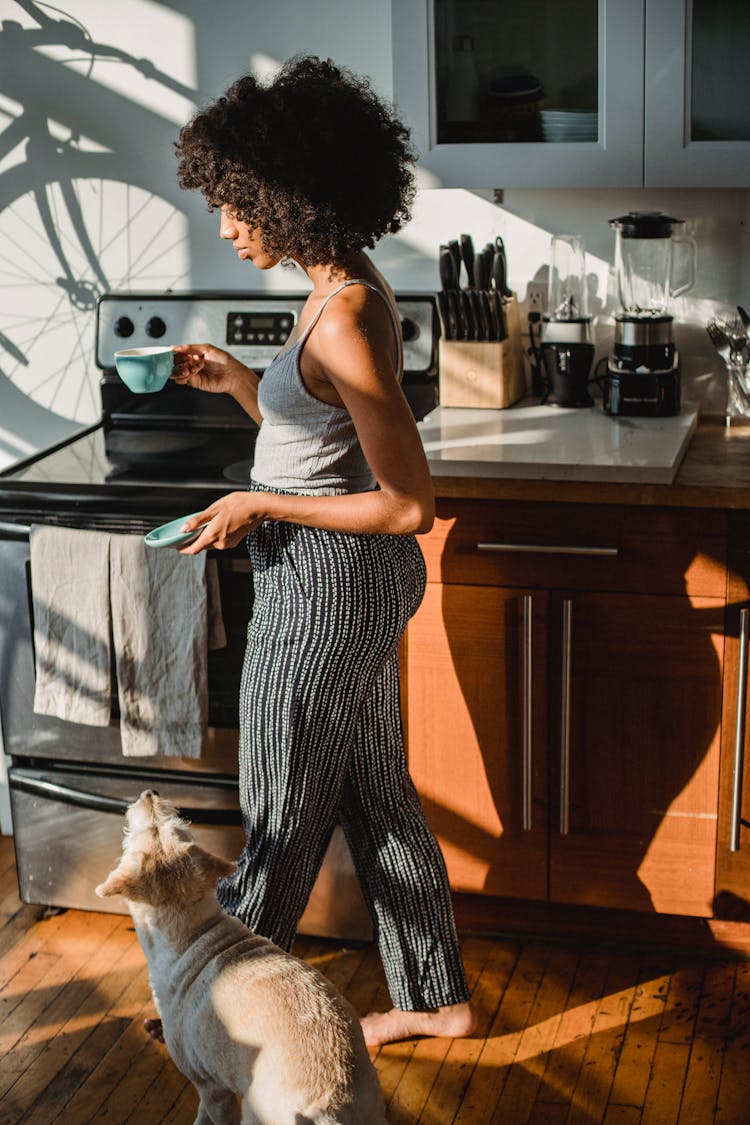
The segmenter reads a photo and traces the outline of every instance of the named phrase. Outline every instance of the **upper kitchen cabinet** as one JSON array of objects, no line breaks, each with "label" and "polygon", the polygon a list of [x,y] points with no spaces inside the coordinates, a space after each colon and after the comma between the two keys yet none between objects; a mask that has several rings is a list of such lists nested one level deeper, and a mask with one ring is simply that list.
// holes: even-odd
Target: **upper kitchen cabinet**
[{"label": "upper kitchen cabinet", "polygon": [[435,186],[491,188],[554,187],[731,186],[750,184],[750,83],[742,53],[750,28],[750,9],[745,0],[568,0],[539,0],[534,4],[519,4],[517,0],[393,0],[394,100],[413,132],[422,167],[434,176]]},{"label": "upper kitchen cabinet", "polygon": [[645,185],[663,187],[750,187],[750,70],[747,63],[750,44],[750,6],[746,0],[646,0],[646,54]]}]

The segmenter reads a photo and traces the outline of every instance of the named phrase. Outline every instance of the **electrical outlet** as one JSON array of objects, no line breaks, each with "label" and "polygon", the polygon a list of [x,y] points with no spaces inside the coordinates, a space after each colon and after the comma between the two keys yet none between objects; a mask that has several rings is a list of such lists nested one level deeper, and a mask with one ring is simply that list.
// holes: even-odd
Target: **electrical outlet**
[{"label": "electrical outlet", "polygon": [[537,282],[532,281],[527,284],[526,297],[527,312],[533,312],[543,314],[546,310],[546,306],[547,286]]}]

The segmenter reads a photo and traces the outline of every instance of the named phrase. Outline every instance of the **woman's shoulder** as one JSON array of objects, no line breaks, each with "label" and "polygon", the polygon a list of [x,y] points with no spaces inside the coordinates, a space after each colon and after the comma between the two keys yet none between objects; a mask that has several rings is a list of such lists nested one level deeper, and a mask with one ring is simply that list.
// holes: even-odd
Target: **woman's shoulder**
[{"label": "woman's shoulder", "polygon": [[383,324],[392,323],[395,309],[395,300],[387,283],[367,278],[354,278],[349,280],[332,294],[321,322],[327,322],[332,331],[350,330],[354,327],[367,329],[371,325],[380,328]]}]

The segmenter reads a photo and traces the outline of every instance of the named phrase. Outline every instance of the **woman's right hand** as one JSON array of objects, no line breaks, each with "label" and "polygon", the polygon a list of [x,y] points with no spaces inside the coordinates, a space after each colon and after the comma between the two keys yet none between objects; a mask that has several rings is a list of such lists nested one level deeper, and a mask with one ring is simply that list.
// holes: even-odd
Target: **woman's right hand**
[{"label": "woman's right hand", "polygon": [[188,385],[202,391],[213,393],[227,393],[237,398],[244,384],[248,383],[248,377],[252,378],[252,373],[247,367],[229,353],[210,344],[187,344],[174,346],[174,369],[171,380],[179,384]]}]

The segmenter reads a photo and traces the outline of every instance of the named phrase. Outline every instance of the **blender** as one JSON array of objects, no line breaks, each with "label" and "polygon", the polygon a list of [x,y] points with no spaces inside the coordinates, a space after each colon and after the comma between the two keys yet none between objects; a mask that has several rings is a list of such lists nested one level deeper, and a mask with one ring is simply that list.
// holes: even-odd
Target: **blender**
[{"label": "blender", "polygon": [[[680,360],[672,335],[673,316],[668,312],[670,299],[688,290],[694,281],[694,246],[689,239],[673,237],[674,228],[684,221],[656,212],[631,212],[609,222],[616,232],[615,271],[620,310],[615,317],[614,351],[607,361],[603,402],[605,411],[612,415],[651,416],[666,416],[679,414],[681,398]],[[673,249],[678,242],[691,246],[689,280],[679,288],[672,287]]]},{"label": "blender", "polygon": [[548,313],[543,317],[540,340],[541,361],[546,389],[541,401],[565,407],[590,407],[594,403],[587,389],[594,355],[591,320],[588,315],[587,284],[583,243],[579,235],[557,235],[552,238],[547,303]]}]

